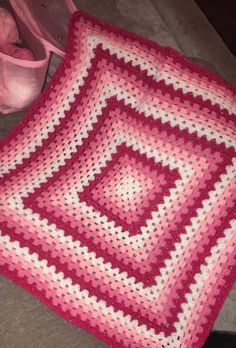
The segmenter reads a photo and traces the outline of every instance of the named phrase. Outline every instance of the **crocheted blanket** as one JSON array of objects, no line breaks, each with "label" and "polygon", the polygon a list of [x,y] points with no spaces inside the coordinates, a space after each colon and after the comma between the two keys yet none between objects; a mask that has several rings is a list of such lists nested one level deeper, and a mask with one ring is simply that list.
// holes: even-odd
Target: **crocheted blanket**
[{"label": "crocheted blanket", "polygon": [[233,220],[235,213],[235,141],[236,137],[235,110],[235,89],[220,78],[192,63],[175,51],[105,23],[81,12],[76,12],[72,18],[66,56],[46,89],[15,129],[0,142],[0,272],[27,290],[60,315],[114,347],[149,348],[197,348],[202,347],[236,275],[235,248],[236,238]]}]

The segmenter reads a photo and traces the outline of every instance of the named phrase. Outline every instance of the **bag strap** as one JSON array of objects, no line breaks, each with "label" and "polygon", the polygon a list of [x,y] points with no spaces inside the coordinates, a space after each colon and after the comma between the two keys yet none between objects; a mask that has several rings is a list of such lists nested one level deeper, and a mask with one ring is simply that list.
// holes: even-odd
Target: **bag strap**
[{"label": "bag strap", "polygon": [[72,14],[77,11],[77,9],[73,1],[74,0],[65,0],[66,4],[67,4],[68,8]]}]

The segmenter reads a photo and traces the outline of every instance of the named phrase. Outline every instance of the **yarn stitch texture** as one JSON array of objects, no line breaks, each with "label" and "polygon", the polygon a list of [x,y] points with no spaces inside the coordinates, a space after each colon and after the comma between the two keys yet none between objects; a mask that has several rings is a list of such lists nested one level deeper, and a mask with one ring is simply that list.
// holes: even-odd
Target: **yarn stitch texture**
[{"label": "yarn stitch texture", "polygon": [[75,12],[71,21],[66,55],[50,83],[20,122],[0,143],[0,273],[14,281],[39,299],[54,311],[71,322],[93,334],[113,347],[148,348],[198,348],[202,346],[234,281],[236,273],[235,250],[235,182],[236,160],[235,89],[219,77],[194,64],[175,51],[106,23],[82,12]]}]

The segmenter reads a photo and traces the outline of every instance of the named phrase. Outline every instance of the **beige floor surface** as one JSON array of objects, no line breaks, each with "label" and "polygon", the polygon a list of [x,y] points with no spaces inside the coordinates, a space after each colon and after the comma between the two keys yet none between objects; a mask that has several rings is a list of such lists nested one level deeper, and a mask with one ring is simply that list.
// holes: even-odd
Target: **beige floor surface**
[{"label": "beige floor surface", "polygon": [[[79,8],[120,26],[157,41],[161,44],[174,47],[190,57],[199,60],[205,65],[216,71],[232,83],[236,84],[236,61],[219,38],[192,0],[95,0],[78,0]],[[100,348],[108,346],[89,334],[77,328],[53,313],[36,299],[5,278],[0,277],[0,348],[7,348],[96,348]],[[236,331],[236,289],[233,289],[228,297],[215,325],[216,329],[221,330]],[[14,115],[0,116],[0,137],[4,136],[22,116],[22,112]],[[49,72],[49,76],[53,73],[58,60],[54,58]]]}]

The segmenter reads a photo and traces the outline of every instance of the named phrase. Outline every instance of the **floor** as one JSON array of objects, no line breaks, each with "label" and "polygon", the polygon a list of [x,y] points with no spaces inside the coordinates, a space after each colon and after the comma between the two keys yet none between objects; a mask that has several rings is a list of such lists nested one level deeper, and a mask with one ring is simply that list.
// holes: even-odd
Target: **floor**
[{"label": "floor", "polygon": [[[171,46],[181,51],[192,59],[216,71],[226,79],[236,84],[236,59],[228,50],[192,0],[89,0],[77,0],[79,8],[115,24],[126,28],[139,34],[157,41],[161,44]],[[49,348],[53,347],[62,348],[103,348],[108,346],[89,334],[77,328],[56,315],[40,302],[5,278],[0,277],[0,348]],[[215,324],[214,329],[219,330],[236,331],[236,289],[233,289],[229,295],[221,312]],[[23,112],[6,116],[0,115],[0,137],[4,136],[22,118]],[[49,69],[49,79],[55,70],[59,60],[54,56]]]},{"label": "floor", "polygon": [[236,31],[236,0],[207,0],[209,1],[201,0],[195,0],[195,1],[204,13],[210,22],[214,27],[216,31],[217,31],[233,54],[236,56],[236,39],[235,35]]}]

